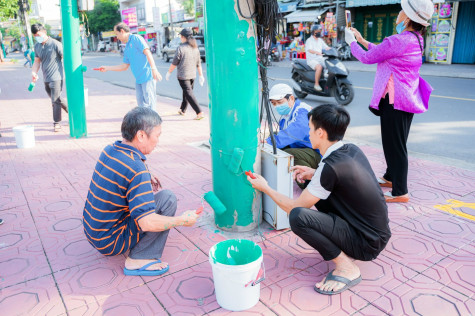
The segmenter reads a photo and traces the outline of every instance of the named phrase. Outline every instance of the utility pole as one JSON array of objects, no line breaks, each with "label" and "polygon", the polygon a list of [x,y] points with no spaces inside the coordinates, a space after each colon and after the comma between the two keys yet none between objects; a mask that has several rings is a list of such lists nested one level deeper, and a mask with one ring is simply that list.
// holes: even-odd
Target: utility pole
[{"label": "utility pole", "polygon": [[30,26],[29,22],[28,13],[29,9],[30,9],[28,0],[18,0],[19,12],[20,19],[22,20],[24,27],[25,25],[28,42],[27,46],[31,49],[34,49],[34,44],[33,40]]},{"label": "utility pole", "polygon": [[210,139],[212,166],[213,192],[226,207],[226,211],[222,214],[215,213],[215,222],[218,227],[230,231],[248,231],[257,227],[260,215],[261,195],[251,187],[244,172],[249,170],[260,172],[260,152],[258,148],[259,115],[258,110],[259,97],[258,86],[258,72],[256,50],[256,35],[251,20],[242,18],[236,8],[236,0],[205,0],[204,12],[207,73],[210,104]]},{"label": "utility pole", "polygon": [[81,40],[79,32],[79,16],[77,0],[61,0],[61,9],[63,40],[63,56],[66,87],[67,96],[69,108],[70,136],[75,138],[86,137],[87,135],[84,88],[83,72],[86,71],[86,67],[82,65],[81,48]]},{"label": "utility pole", "polygon": [[169,20],[171,32],[171,38],[172,40],[174,35],[173,28],[173,24],[171,4],[170,0],[168,0],[169,6],[169,14],[170,22]]}]

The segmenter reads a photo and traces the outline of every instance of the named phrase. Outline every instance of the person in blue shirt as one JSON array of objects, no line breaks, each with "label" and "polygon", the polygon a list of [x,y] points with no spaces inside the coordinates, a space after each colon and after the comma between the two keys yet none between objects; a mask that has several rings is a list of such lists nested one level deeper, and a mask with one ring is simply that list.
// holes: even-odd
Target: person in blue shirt
[{"label": "person in blue shirt", "polygon": [[[316,170],[321,159],[320,153],[318,149],[313,149],[309,137],[308,113],[312,108],[307,104],[295,98],[292,88],[286,84],[277,84],[272,87],[269,93],[269,98],[276,111],[281,117],[279,121],[279,132],[274,136],[276,143],[276,147],[294,156],[294,165],[306,166]],[[301,188],[305,188],[306,183],[297,183]],[[272,141],[269,136],[265,141],[272,145]]]},{"label": "person in blue shirt", "polygon": [[28,64],[31,69],[32,67],[32,60],[30,56],[30,55],[32,51],[30,48],[26,48],[28,49],[24,52],[24,56],[26,60],[25,64],[24,62],[24,67],[26,68]]},{"label": "person in blue shirt", "polygon": [[130,68],[136,80],[136,91],[137,103],[139,107],[144,106],[156,110],[156,81],[162,81],[162,76],[158,71],[151,52],[147,44],[142,36],[133,34],[130,33],[130,29],[125,23],[121,22],[114,26],[114,33],[121,42],[126,44],[125,46],[123,58],[123,64],[115,66],[102,66],[98,69],[102,72],[111,71],[125,71]]}]

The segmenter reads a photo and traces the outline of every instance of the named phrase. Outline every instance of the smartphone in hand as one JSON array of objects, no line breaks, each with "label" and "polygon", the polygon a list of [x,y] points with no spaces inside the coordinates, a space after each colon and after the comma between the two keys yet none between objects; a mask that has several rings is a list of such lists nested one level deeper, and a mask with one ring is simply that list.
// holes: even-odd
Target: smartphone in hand
[{"label": "smartphone in hand", "polygon": [[351,20],[351,12],[349,10],[345,10],[346,26],[347,27],[351,28],[352,27]]}]

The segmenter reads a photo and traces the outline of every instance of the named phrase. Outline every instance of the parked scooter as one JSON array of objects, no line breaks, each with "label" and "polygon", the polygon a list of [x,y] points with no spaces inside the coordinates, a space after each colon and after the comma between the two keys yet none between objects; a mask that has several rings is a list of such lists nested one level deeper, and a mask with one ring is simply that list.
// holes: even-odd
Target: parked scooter
[{"label": "parked scooter", "polygon": [[273,47],[270,53],[270,55],[272,59],[272,61],[277,62],[275,61],[280,61],[280,54],[277,48],[278,47]]},{"label": "parked scooter", "polygon": [[292,66],[292,83],[295,95],[301,99],[305,98],[308,94],[331,97],[332,95],[340,105],[346,105],[352,102],[354,95],[354,90],[351,82],[347,79],[349,72],[345,66],[338,57],[338,52],[333,48],[323,51],[323,56],[326,57],[325,62],[326,67],[322,72],[319,83],[323,90],[319,91],[314,90],[315,80],[315,71],[311,69],[303,59],[294,59]]}]

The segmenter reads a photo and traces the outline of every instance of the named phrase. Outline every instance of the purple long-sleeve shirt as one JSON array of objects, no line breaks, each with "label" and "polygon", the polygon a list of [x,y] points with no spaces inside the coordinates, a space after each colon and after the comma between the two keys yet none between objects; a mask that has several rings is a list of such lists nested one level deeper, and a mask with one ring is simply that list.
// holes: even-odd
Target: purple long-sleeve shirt
[{"label": "purple long-sleeve shirt", "polygon": [[[427,82],[420,77],[419,72],[422,62],[422,54],[418,39],[413,33],[407,31],[386,38],[378,46],[369,42],[368,51],[364,51],[356,42],[351,43],[351,50],[353,55],[364,64],[378,64],[374,84],[372,97],[370,107],[378,109],[380,100],[382,98],[391,74],[393,75],[394,83],[394,109],[412,113],[422,113],[427,111],[429,99],[431,93],[433,89]],[[421,45],[423,41],[422,37],[418,35]]]}]

